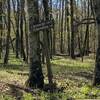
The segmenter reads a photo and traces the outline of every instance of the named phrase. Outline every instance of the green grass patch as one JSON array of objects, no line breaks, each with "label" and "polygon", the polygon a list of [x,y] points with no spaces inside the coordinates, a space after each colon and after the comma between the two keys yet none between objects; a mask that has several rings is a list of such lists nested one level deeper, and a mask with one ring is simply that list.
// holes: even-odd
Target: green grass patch
[{"label": "green grass patch", "polygon": [[[72,59],[65,57],[54,57],[52,61],[51,60],[53,75],[53,81],[56,82],[58,88],[59,88],[63,89],[54,93],[50,93],[39,90],[40,91],[36,94],[38,95],[33,95],[29,93],[22,91],[22,100],[38,100],[36,99],[45,100],[65,100],[69,98],[69,99],[74,98],[77,100],[78,99],[100,99],[100,90],[94,87],[92,87],[93,73],[95,65],[95,60],[87,57],[84,60],[84,62],[81,61],[81,59],[72,60]],[[23,62],[22,59],[16,59],[14,54],[12,53],[11,57],[10,55],[9,63],[8,65],[4,65],[0,64],[0,81],[1,81],[13,84],[17,84],[23,86],[25,86],[25,83],[28,78],[29,70],[29,69],[28,65]],[[9,90],[5,91],[4,94],[1,94],[0,96],[0,100],[13,100],[17,97],[12,96],[12,94],[8,95],[7,96],[6,92],[11,92],[10,88]],[[45,78],[45,83],[48,83],[47,72],[46,66],[44,64],[43,70]],[[0,61],[1,64],[3,62],[1,61]],[[5,88],[3,89],[5,90]]]}]

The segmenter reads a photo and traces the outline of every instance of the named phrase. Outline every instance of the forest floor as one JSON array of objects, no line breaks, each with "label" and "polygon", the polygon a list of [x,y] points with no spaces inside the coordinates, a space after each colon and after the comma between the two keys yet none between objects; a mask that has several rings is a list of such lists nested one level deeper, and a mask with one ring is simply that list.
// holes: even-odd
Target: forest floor
[{"label": "forest floor", "polygon": [[[90,57],[85,57],[83,63],[79,58],[75,60],[71,60],[70,58],[66,57],[57,56],[53,58],[52,62],[51,60],[52,65],[53,77],[54,75],[53,80],[57,85],[58,89],[54,92],[56,93],[51,93],[43,91],[37,89],[33,90],[30,89],[25,87],[25,83],[28,78],[29,72],[29,67],[20,59],[15,59],[15,56],[12,54],[10,54],[9,64],[7,65],[3,65],[1,59],[0,62],[0,100],[65,100],[69,99],[70,100],[74,100],[73,97],[76,100],[92,99],[96,100],[96,99],[100,100],[100,89],[95,87],[92,87],[93,75],[94,71],[95,61],[92,54]],[[46,67],[44,64],[43,70],[45,78],[45,83],[49,83],[48,82]]]}]

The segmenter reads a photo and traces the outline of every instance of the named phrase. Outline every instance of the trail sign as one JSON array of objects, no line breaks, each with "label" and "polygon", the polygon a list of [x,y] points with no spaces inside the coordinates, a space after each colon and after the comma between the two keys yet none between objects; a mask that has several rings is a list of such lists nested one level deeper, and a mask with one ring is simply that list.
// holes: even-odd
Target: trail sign
[{"label": "trail sign", "polygon": [[53,28],[54,26],[54,20],[48,20],[50,21],[46,21],[35,24],[29,27],[32,28],[33,32],[42,31],[49,28]]}]

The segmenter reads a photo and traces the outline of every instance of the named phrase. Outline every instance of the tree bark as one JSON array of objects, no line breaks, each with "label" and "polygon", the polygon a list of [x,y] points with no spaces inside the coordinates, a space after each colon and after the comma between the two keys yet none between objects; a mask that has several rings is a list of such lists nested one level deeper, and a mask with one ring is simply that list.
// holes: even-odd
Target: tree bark
[{"label": "tree bark", "polygon": [[64,35],[63,30],[64,26],[63,28],[64,15],[64,0],[62,0],[62,10],[61,23],[61,31],[60,40],[61,38],[60,43],[60,52],[63,53],[64,53],[64,46],[63,41],[64,43],[63,37],[63,33]]},{"label": "tree bark", "polygon": [[75,59],[75,53],[74,55],[75,49],[74,51],[75,48],[74,47],[75,43],[74,45],[75,40],[74,27],[74,22],[73,24],[74,18],[74,0],[70,0],[71,12],[71,58],[74,59]]},{"label": "tree bark", "polygon": [[96,56],[96,61],[95,70],[94,83],[93,85],[97,86],[95,85],[100,85],[100,0],[96,0],[94,1],[95,11],[96,19],[97,23],[98,35],[98,46]]},{"label": "tree bark", "polygon": [[10,17],[11,9],[10,0],[7,0],[8,8],[8,31],[6,41],[6,51],[4,59],[4,64],[7,64],[8,63],[9,53],[10,40],[10,36],[11,28]]},{"label": "tree bark", "polygon": [[20,6],[19,0],[17,0],[17,11],[16,24],[16,58],[19,58],[19,20],[20,12],[19,14]]},{"label": "tree bark", "polygon": [[2,6],[2,1],[0,1],[0,58],[1,60],[2,52],[2,37],[3,27],[2,23],[3,25],[2,19],[2,15],[3,11]]},{"label": "tree bark", "polygon": [[41,63],[39,57],[40,59],[39,48],[39,39],[38,41],[39,32],[33,32],[33,27],[32,29],[33,24],[37,24],[39,21],[39,16],[38,5],[38,1],[36,0],[29,0],[27,1],[28,5],[29,19],[29,28],[30,32],[29,37],[29,43],[30,47],[29,45],[30,53],[30,73],[29,77],[28,82],[29,87],[33,87],[37,88],[35,87],[39,88],[43,88],[44,82],[43,78],[44,79],[42,71]]},{"label": "tree bark", "polygon": [[20,37],[21,41],[20,45],[21,51],[21,56],[25,62],[26,61],[27,61],[25,52],[24,47],[24,26],[23,28],[24,24],[24,12],[25,0],[22,0],[20,1],[21,5],[21,9],[20,22],[20,27],[21,39]]},{"label": "tree bark", "polygon": [[[48,76],[49,84],[52,85],[53,83],[52,77],[53,78],[51,66],[50,59],[50,51],[48,45],[49,44],[48,41],[48,37],[49,29],[48,29],[44,32],[44,36],[45,48],[45,53],[46,57],[47,67]],[[43,0],[43,4],[45,16],[46,21],[47,20],[49,20],[49,13],[48,0]]]}]

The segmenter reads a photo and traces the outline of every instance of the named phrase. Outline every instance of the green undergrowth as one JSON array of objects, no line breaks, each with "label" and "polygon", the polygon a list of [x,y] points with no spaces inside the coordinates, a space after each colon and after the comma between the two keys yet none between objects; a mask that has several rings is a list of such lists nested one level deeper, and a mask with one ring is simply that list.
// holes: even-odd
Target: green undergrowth
[{"label": "green undergrowth", "polygon": [[[75,98],[75,100],[81,99],[79,100],[90,99],[100,99],[100,89],[96,88],[97,87],[92,87],[93,73],[94,72],[95,60],[90,57],[91,58],[85,57],[83,63],[80,58],[73,60],[67,57],[62,57],[60,56],[54,57],[52,61],[51,60],[53,75],[53,81],[56,83],[58,90],[57,90],[53,93],[45,92],[40,90],[36,90],[36,94],[28,93],[24,91],[19,89],[15,90],[11,87],[7,86],[6,83],[23,86],[25,86],[25,83],[28,78],[29,72],[29,68],[26,63],[21,60],[23,59],[15,59],[15,55],[12,53],[9,59],[9,63],[8,65],[4,65],[2,64],[2,60],[0,60],[0,96],[0,100],[38,100],[65,100]],[[43,71],[45,78],[45,83],[48,83],[47,73],[47,69],[45,65],[43,67]],[[6,82],[5,83],[1,83],[4,82]],[[18,99],[19,98],[21,99]]]}]

